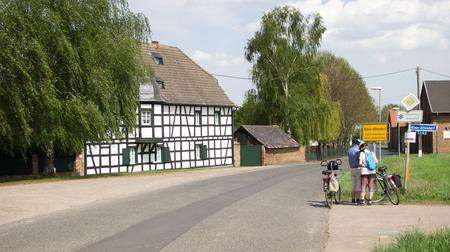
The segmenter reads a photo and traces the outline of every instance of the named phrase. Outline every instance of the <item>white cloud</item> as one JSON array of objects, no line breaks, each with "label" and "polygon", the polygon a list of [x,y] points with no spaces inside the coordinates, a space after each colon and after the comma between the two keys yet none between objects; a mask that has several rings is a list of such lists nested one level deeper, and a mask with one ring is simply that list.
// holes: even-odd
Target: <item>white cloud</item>
[{"label": "white cloud", "polygon": [[308,0],[288,4],[299,8],[304,14],[311,13],[319,13],[323,18],[327,31],[324,36],[324,44],[334,47],[352,47],[356,46],[363,49],[380,49],[387,48],[408,50],[422,48],[435,48],[444,49],[448,47],[450,33],[447,28],[450,24],[450,1],[436,1],[431,5],[430,1],[410,0],[398,0],[394,1],[388,0],[362,0],[354,1],[332,0],[326,2],[319,0]]},{"label": "white cloud", "polygon": [[236,57],[226,54],[228,53],[222,52],[214,52],[210,53],[200,50],[195,50],[194,54],[191,58],[195,61],[200,63],[200,62],[213,65],[215,66],[224,67],[236,66],[240,66],[245,65],[246,61],[243,57]]}]

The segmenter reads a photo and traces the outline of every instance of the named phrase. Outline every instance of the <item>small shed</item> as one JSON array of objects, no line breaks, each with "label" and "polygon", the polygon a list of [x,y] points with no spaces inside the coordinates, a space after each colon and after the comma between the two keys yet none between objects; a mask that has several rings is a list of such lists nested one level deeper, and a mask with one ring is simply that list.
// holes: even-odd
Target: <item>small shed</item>
[{"label": "small shed", "polygon": [[305,161],[305,148],[301,148],[297,142],[277,125],[243,125],[234,132],[234,164],[236,167],[243,166],[255,166],[281,164]]},{"label": "small shed", "polygon": [[423,83],[421,95],[421,108],[423,111],[423,124],[436,124],[438,128],[436,132],[428,133],[422,137],[423,143],[423,152],[428,153],[450,153],[450,99],[449,101],[450,93],[450,80],[440,80],[436,81],[424,81]]}]

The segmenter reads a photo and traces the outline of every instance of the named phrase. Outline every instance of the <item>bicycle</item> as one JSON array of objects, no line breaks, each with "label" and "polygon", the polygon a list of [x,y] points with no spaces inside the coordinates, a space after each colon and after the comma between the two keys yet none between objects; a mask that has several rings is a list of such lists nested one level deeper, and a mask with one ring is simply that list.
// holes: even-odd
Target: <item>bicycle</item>
[{"label": "bicycle", "polygon": [[375,203],[383,201],[386,197],[388,198],[390,202],[394,205],[398,205],[399,203],[399,199],[398,188],[394,181],[394,175],[392,174],[386,174],[387,166],[383,166],[378,168],[378,170],[376,174],[376,190],[374,193],[374,198],[373,202]]},{"label": "bicycle", "polygon": [[[336,204],[342,203],[341,202],[341,190],[339,182],[339,177],[337,173],[335,173],[336,170],[340,170],[338,166],[342,164],[342,159],[338,159],[334,160],[330,160],[330,161],[325,160],[320,163],[321,166],[326,166],[327,170],[322,171],[323,179],[322,177],[323,183],[323,189],[325,196],[325,202],[327,207],[331,208],[333,203],[333,199]],[[330,185],[330,181],[334,177],[336,178],[338,190],[336,191],[331,191]]]}]

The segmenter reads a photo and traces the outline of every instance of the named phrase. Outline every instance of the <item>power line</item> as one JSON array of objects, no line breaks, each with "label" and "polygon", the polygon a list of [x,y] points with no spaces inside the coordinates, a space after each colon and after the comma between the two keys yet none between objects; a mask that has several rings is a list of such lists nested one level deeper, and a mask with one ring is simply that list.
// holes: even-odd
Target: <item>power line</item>
[{"label": "power line", "polygon": [[[331,81],[333,82],[337,82],[354,80],[365,79],[382,77],[386,76],[393,75],[401,73],[411,71],[416,69],[414,68],[407,68],[409,69],[405,69],[397,71],[380,74],[366,76],[350,78],[338,80]],[[212,75],[220,77],[236,79],[247,80],[252,80],[251,78],[247,77],[234,76],[230,75],[218,74],[213,73]]]},{"label": "power line", "polygon": [[450,78],[450,75],[448,75],[436,72],[422,68],[419,68],[422,70],[426,72],[427,72],[438,75],[445,77]]},{"label": "power line", "polygon": [[212,73],[212,75],[222,77],[235,79],[250,80],[252,79],[248,77],[244,77],[234,76],[228,75],[218,74]]}]

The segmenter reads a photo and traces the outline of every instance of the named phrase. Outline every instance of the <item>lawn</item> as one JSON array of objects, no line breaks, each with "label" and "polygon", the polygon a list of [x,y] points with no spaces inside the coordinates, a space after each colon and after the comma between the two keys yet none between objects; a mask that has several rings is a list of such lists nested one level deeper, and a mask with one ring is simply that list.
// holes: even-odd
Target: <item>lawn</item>
[{"label": "lawn", "polygon": [[[408,184],[408,188],[407,192],[401,192],[400,197],[400,202],[419,203],[439,203],[450,204],[450,154],[431,154],[429,155],[424,155],[420,158],[415,155],[411,155],[411,178]],[[402,175],[402,182],[403,184],[405,161],[404,156],[400,157],[396,156],[389,156],[387,157],[383,157],[381,165],[385,165],[388,166],[388,173],[394,173]],[[342,190],[343,194],[343,199],[350,199],[351,188],[350,171],[345,171],[341,179]]]},{"label": "lawn", "polygon": [[426,234],[422,232],[417,230],[401,234],[397,239],[396,237],[396,242],[390,245],[386,246],[376,246],[371,252],[394,252],[402,251],[407,252],[432,251],[439,252],[450,251],[450,229],[446,228],[444,229],[438,230],[430,234]]}]

